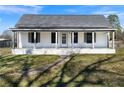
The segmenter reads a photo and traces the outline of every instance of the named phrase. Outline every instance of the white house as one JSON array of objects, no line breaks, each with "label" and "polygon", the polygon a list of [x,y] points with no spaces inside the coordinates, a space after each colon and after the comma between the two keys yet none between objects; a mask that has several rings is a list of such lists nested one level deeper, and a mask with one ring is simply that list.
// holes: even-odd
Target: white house
[{"label": "white house", "polygon": [[[115,53],[114,42],[114,33],[116,29],[113,29],[106,18],[102,15],[42,15],[28,14],[24,14],[19,21],[15,26],[15,28],[11,28],[11,29],[14,33],[14,35],[17,35],[17,47],[15,48],[13,44],[12,54],[41,54],[52,55],[50,54],[59,55],[68,55],[73,53],[86,54],[108,54]],[[111,46],[109,42],[110,40],[109,35],[111,31],[112,35],[112,41]],[[14,39],[13,39],[14,41],[16,40]]]}]

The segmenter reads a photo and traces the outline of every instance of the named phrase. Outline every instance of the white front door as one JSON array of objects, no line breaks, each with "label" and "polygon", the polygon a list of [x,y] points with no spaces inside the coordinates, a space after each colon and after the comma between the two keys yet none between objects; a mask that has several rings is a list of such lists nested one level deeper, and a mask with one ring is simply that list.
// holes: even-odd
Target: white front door
[{"label": "white front door", "polygon": [[62,47],[67,47],[67,33],[62,33],[61,36],[61,43]]}]

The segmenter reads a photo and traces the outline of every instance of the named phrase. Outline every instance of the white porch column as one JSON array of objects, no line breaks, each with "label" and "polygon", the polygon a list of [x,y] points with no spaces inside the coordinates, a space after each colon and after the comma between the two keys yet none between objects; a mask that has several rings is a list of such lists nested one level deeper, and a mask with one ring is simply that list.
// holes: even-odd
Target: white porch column
[{"label": "white porch column", "polygon": [[114,49],[115,48],[114,43],[115,32],[112,32],[112,48]]},{"label": "white porch column", "polygon": [[58,32],[56,32],[56,48],[58,48]]},{"label": "white porch column", "polygon": [[94,50],[94,32],[92,32],[92,47]]},{"label": "white porch column", "polygon": [[110,32],[108,32],[107,35],[107,47],[109,48],[110,47],[109,43],[110,39]]},{"label": "white porch column", "polygon": [[36,49],[36,32],[34,32],[34,49]]},{"label": "white porch column", "polygon": [[72,49],[74,46],[74,32],[72,32]]},{"label": "white porch column", "polygon": [[17,32],[17,46],[18,48],[22,48],[21,36],[21,32]]}]

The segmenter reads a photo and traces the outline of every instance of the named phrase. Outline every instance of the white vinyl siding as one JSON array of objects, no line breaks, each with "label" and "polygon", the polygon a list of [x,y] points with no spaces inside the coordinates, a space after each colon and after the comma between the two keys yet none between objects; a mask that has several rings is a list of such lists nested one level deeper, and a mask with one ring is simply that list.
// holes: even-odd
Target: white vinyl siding
[{"label": "white vinyl siding", "polygon": [[[36,47],[39,48],[54,48],[55,46],[55,44],[52,44],[51,41],[51,32],[40,32],[40,42],[36,44]],[[95,47],[106,48],[107,48],[107,32],[96,32],[96,42],[94,43],[95,45]],[[20,42],[19,48],[33,48],[34,44],[28,42],[28,32],[20,32],[21,40],[19,40]],[[78,32],[78,43],[75,43],[72,45],[76,48],[90,48],[92,47],[92,43],[90,44],[86,44],[88,43],[84,42],[84,32]],[[67,47],[72,47],[71,38],[71,32],[66,32],[67,34]],[[61,47],[62,43],[61,45],[62,40],[61,42],[61,36],[62,32],[58,32],[58,48]]]}]

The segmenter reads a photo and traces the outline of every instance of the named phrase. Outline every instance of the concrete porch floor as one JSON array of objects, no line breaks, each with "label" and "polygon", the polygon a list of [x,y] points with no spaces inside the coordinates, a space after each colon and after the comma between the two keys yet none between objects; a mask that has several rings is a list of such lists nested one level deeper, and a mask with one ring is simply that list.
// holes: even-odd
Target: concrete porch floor
[{"label": "concrete porch floor", "polygon": [[25,48],[19,49],[15,48],[17,49],[12,49],[12,54],[18,55],[23,54],[27,54],[42,55],[69,55],[74,53],[77,54],[114,54],[116,52],[115,49],[105,48],[93,48],[95,49],[89,48],[56,48],[58,49],[54,48],[45,48],[37,49]]}]

